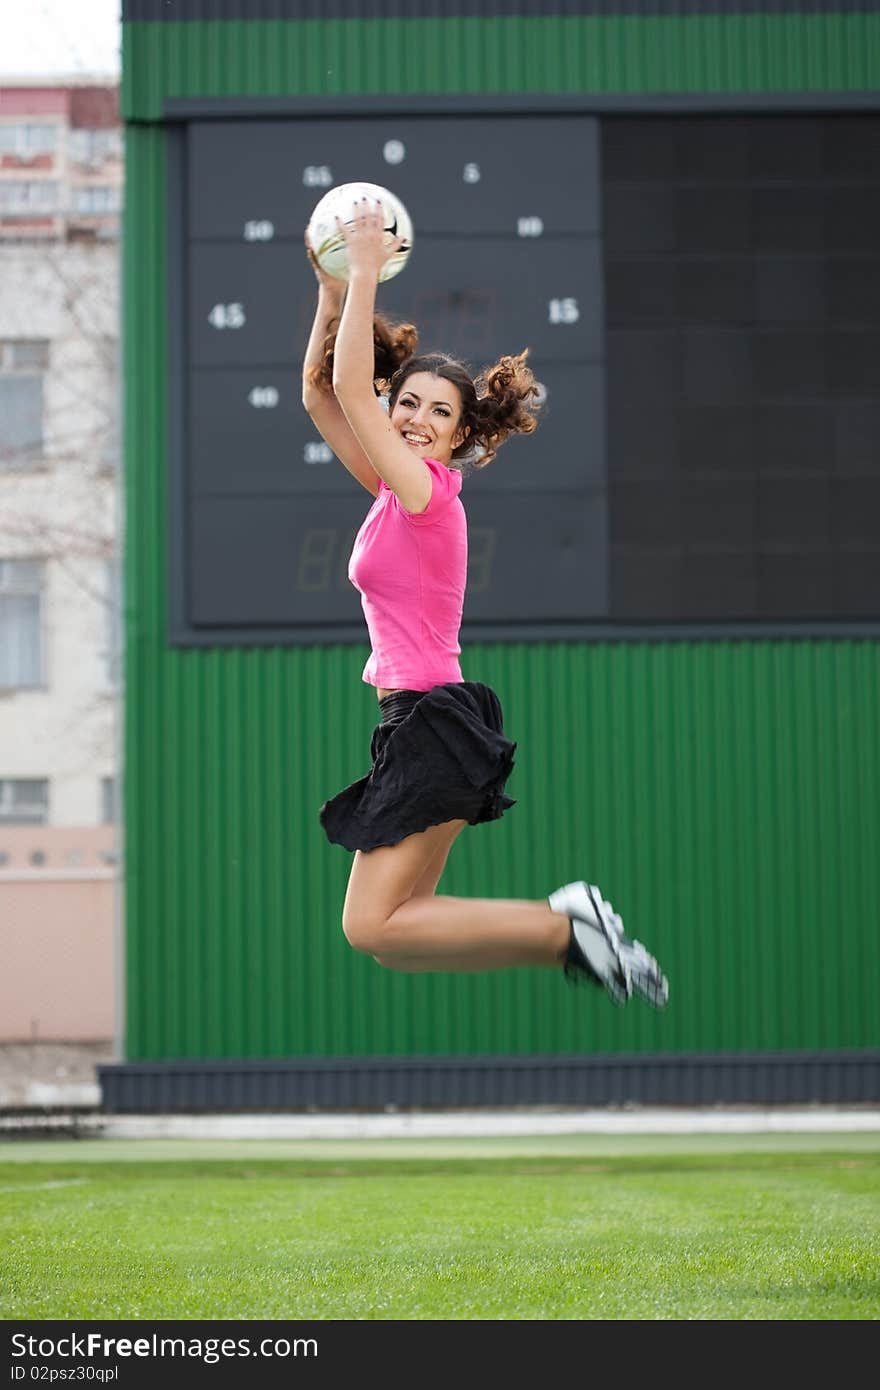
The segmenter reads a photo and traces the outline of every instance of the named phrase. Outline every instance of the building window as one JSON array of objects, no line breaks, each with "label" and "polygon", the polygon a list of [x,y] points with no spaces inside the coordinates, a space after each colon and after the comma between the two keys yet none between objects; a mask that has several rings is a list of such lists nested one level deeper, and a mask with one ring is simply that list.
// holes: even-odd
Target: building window
[{"label": "building window", "polygon": [[102,374],[101,399],[105,406],[105,410],[100,431],[96,438],[94,454],[96,469],[100,474],[115,476],[120,471],[121,431],[121,415],[122,411],[121,392],[120,348],[118,338],[105,336],[99,342],[99,363]]},{"label": "building window", "polygon": [[117,212],[120,207],[120,192],[118,188],[104,185],[77,187],[72,190],[72,210],[81,213],[95,213]]},{"label": "building window", "polygon": [[96,167],[109,158],[122,159],[122,133],[118,127],[105,127],[103,128],[77,128],[70,131],[69,138],[69,149],[72,160],[79,164]]},{"label": "building window", "polygon": [[49,343],[43,340],[0,340],[0,468],[27,468],[41,458],[43,450],[43,400],[44,378],[49,358]]},{"label": "building window", "polygon": [[57,146],[58,136],[58,126],[54,124],[15,124],[0,126],[0,154],[9,154],[26,156],[55,151]]},{"label": "building window", "polygon": [[114,824],[118,822],[119,818],[118,791],[118,779],[113,776],[106,776],[101,778],[101,791],[102,823],[107,824]]},{"label": "building window", "polygon": [[30,180],[14,179],[0,184],[0,214],[20,214],[25,213],[38,215],[50,213],[56,210],[58,205],[59,189],[58,183],[52,180]]},{"label": "building window", "polygon": [[121,610],[120,595],[120,566],[116,557],[105,561],[104,580],[104,674],[106,686],[115,691],[121,684],[121,652],[120,629]]},{"label": "building window", "polygon": [[6,825],[25,824],[47,824],[49,812],[49,783],[47,779],[0,779],[0,824]]},{"label": "building window", "polygon": [[42,623],[43,565],[40,561],[2,559],[0,563],[0,691],[38,688],[44,685]]}]

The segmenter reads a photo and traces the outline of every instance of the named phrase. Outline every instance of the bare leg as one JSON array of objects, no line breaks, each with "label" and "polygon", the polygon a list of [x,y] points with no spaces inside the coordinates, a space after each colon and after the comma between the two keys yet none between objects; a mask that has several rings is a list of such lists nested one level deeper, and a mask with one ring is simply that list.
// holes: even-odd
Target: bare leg
[{"label": "bare leg", "polygon": [[568,945],[570,931],[568,918],[552,911],[546,902],[528,900],[435,898],[412,898],[388,918],[380,951],[374,955],[377,962],[390,968],[415,972],[435,970],[460,971],[480,971],[513,966],[560,966]]},{"label": "bare leg", "polygon": [[355,855],[343,913],[343,927],[351,944],[390,968],[412,971],[443,970],[484,970],[520,965],[558,967],[567,949],[570,931],[568,917],[552,911],[546,901],[453,898],[433,896],[427,889],[438,881],[452,842],[466,823],[455,820],[408,837],[397,845]]},{"label": "bare leg", "polygon": [[434,896],[445,867],[454,838],[453,836],[448,843],[444,844],[429,863],[412,890],[412,897]]}]

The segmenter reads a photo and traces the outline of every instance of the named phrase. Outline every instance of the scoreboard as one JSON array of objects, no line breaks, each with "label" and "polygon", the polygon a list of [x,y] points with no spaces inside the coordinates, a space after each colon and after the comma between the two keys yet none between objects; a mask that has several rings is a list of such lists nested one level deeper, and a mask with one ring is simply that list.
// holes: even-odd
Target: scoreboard
[{"label": "scoreboard", "polygon": [[598,123],[590,116],[504,116],[188,120],[171,198],[173,243],[179,261],[171,303],[178,514],[172,556],[173,640],[183,644],[304,643],[365,640],[359,598],[345,575],[353,538],[372,501],[324,444],[301,404],[301,364],[318,294],[302,241],[312,208],[330,186],[361,179],[390,187],[407,206],[414,224],[414,250],[402,274],[378,288],[377,310],[417,325],[421,349],[453,352],[476,371],[526,347],[544,399],[538,432],[509,440],[489,468],[468,474],[463,495],[469,522],[470,559],[465,621],[471,633],[517,636],[528,625],[578,622],[607,616],[607,540]]},{"label": "scoreboard", "polygon": [[185,646],[364,642],[359,596],[346,578],[351,544],[371,501],[321,440],[301,404],[301,364],[318,294],[302,241],[312,209],[330,186],[364,179],[393,189],[413,217],[415,248],[403,272],[377,289],[378,310],[417,325],[421,349],[453,352],[477,371],[526,347],[545,402],[537,433],[509,440],[488,468],[467,473],[462,496],[469,520],[469,568],[463,627],[464,641],[863,633],[880,632],[880,119],[875,111],[602,112],[544,106],[461,111],[440,98],[397,113],[363,107],[240,110],[235,105],[182,111],[169,144],[169,310],[171,641]]}]

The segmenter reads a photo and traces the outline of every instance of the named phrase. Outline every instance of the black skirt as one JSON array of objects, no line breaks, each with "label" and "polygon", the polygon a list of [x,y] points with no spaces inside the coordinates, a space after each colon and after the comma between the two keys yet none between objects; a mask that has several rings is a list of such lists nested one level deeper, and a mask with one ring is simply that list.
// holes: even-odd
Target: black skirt
[{"label": "black skirt", "polygon": [[397,844],[409,835],[458,818],[474,824],[497,819],[516,802],[503,792],[513,766],[516,746],[504,736],[502,710],[496,693],[477,681],[439,685],[426,692],[401,691],[379,701],[381,718],[371,737],[371,771],[324,803],[319,818],[329,840],[353,852]]}]

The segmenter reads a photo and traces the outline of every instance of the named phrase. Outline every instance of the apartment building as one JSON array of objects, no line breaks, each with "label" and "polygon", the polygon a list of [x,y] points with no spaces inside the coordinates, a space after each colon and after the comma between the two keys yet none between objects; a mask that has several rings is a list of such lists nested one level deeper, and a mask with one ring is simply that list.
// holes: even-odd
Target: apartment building
[{"label": "apartment building", "polygon": [[0,77],[0,960],[0,1041],[99,1039],[113,1035],[113,931],[118,854],[120,473],[119,264],[123,150],[115,83],[83,80],[56,86],[28,80],[4,85]]}]

